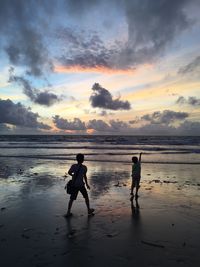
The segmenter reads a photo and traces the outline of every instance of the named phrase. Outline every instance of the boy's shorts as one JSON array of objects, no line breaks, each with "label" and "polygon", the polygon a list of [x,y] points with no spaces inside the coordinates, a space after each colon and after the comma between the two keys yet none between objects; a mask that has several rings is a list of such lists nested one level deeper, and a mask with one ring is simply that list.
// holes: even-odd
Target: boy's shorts
[{"label": "boy's shorts", "polygon": [[141,177],[132,177],[132,181],[133,187],[139,187]]},{"label": "boy's shorts", "polygon": [[81,192],[84,198],[88,198],[88,194],[86,189],[85,186],[81,186],[83,187],[75,187],[72,194],[70,196],[71,201],[72,200],[76,200],[79,190]]}]

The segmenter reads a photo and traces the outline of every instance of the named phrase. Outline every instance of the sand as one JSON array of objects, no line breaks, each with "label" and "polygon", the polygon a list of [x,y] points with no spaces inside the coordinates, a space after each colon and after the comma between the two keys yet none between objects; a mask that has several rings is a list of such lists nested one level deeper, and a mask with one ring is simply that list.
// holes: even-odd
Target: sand
[{"label": "sand", "polygon": [[25,159],[14,159],[4,163],[2,158],[0,166],[1,171],[0,186],[0,263],[2,267],[7,266],[109,266],[200,266],[199,244],[200,228],[200,201],[199,194],[200,186],[199,177],[200,165],[191,166],[163,164],[142,164],[142,181],[138,200],[130,202],[130,165],[123,164],[86,162],[88,169],[88,177],[91,187],[90,194],[91,206],[95,208],[95,215],[88,218],[84,201],[80,194],[72,207],[73,216],[68,220],[63,217],[66,211],[69,197],[64,190],[67,179],[63,176],[72,162]]}]

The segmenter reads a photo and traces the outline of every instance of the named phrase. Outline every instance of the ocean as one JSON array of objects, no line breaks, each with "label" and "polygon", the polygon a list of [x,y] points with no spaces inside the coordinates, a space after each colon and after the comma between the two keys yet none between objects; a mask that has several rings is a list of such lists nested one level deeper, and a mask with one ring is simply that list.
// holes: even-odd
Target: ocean
[{"label": "ocean", "polygon": [[199,178],[200,168],[200,138],[196,136],[119,136],[99,136],[95,135],[91,136],[59,135],[12,135],[8,136],[0,136],[0,182],[1,186],[6,186],[0,192],[5,189],[8,190],[8,184],[13,186],[17,183],[23,184],[34,178],[40,185],[37,189],[45,189],[59,180],[64,188],[64,180],[70,178],[67,174],[68,170],[72,164],[76,162],[76,153],[83,153],[85,156],[84,164],[88,167],[88,176],[93,188],[90,192],[94,195],[99,195],[111,188],[119,181],[130,184],[130,177],[132,161],[132,156],[138,156],[142,151],[142,177],[141,182],[146,185],[153,181],[159,180],[161,184],[166,181],[174,184],[177,188],[180,186],[185,188],[189,194],[197,196],[199,195],[200,182]]},{"label": "ocean", "polygon": [[143,163],[156,164],[156,163],[165,164],[200,164],[200,138],[197,136],[102,136],[94,135],[86,136],[82,135],[78,136],[72,135],[5,135],[0,136],[0,158],[28,158],[56,160],[74,160],[77,153],[83,153],[85,156],[85,161],[106,162],[119,162],[129,164],[132,156],[136,156],[141,152],[143,153],[142,160]]}]

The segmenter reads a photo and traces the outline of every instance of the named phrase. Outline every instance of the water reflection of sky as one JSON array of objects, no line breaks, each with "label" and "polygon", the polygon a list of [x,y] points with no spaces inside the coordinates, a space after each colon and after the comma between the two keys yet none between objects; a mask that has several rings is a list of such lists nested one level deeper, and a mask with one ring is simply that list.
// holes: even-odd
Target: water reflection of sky
[{"label": "water reflection of sky", "polygon": [[[68,170],[73,162],[69,161],[63,161],[28,159],[2,159],[0,166],[1,173],[0,184],[1,184],[0,191],[2,200],[13,194],[16,197],[34,196],[34,194],[48,194],[48,193],[60,195],[65,195],[64,186],[70,177],[65,178],[64,175]],[[200,185],[199,182],[200,165],[166,164],[143,164],[142,168],[141,191],[143,195],[150,193],[158,194],[164,190],[171,190],[177,195],[181,193],[186,195],[194,199],[198,197]],[[131,164],[120,164],[97,162],[89,162],[85,162],[88,168],[87,176],[91,187],[90,194],[91,199],[97,200],[101,198],[111,197],[114,199],[124,198],[125,195],[129,195],[130,191],[129,192],[131,181],[130,173],[131,171]]]},{"label": "water reflection of sky", "polygon": [[[21,231],[28,227],[33,228],[31,238],[23,241],[35,246],[40,247],[43,241],[51,256],[55,253],[55,248],[59,244],[62,249],[59,253],[64,253],[70,249],[71,253],[67,258],[72,262],[78,251],[79,257],[87,253],[94,255],[97,242],[102,241],[102,249],[106,243],[105,250],[109,251],[109,240],[114,238],[116,242],[123,240],[130,246],[130,255],[132,255],[133,241],[141,245],[141,240],[154,240],[159,236],[162,242],[169,239],[173,241],[172,246],[179,247],[181,243],[174,243],[182,239],[183,230],[178,231],[179,237],[172,235],[172,230],[181,223],[186,228],[188,223],[179,219],[190,213],[195,217],[189,217],[188,222],[196,222],[199,218],[199,180],[200,166],[187,164],[143,164],[141,185],[138,202],[130,202],[131,164],[84,161],[88,168],[88,178],[91,189],[89,193],[91,204],[96,210],[96,215],[88,221],[86,206],[80,194],[73,206],[73,216],[71,221],[65,221],[62,216],[66,212],[69,195],[65,194],[64,186],[69,177],[65,179],[64,175],[68,170],[73,162],[64,160],[18,159],[1,159],[0,166],[2,173],[0,180],[0,195],[1,207],[6,207],[6,210],[0,213],[1,221],[11,236],[18,232],[17,238],[21,238]],[[127,246],[122,245],[117,253],[125,253]],[[16,252],[17,245],[13,239],[10,243]],[[188,235],[191,243],[198,236]],[[6,175],[3,175],[3,169],[7,169]],[[174,217],[172,213],[180,215],[180,217]],[[57,243],[54,247],[52,244],[55,239]],[[177,183],[164,183],[164,181],[175,182]],[[190,227],[186,234],[194,228]],[[166,233],[166,224],[169,226]],[[175,221],[175,227],[171,226]],[[80,263],[79,259],[77,257],[77,263]],[[21,174],[18,169],[22,169]]]},{"label": "water reflection of sky", "polygon": [[117,172],[113,170],[106,170],[102,168],[101,171],[98,172],[94,172],[90,177],[90,183],[92,187],[91,194],[93,197],[97,198],[102,195],[106,194],[112,188],[122,186],[126,186],[126,183],[130,176],[130,174],[126,171],[119,171]]}]

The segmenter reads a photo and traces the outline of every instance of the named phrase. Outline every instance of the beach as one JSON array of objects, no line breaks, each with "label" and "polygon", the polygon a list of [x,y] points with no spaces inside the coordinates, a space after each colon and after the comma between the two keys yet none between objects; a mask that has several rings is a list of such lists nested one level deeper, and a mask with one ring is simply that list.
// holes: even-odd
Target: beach
[{"label": "beach", "polygon": [[[80,143],[76,143],[78,151],[86,154],[85,163],[88,168],[88,180],[91,187],[89,194],[91,205],[95,210],[94,216],[88,216],[84,201],[80,193],[72,208],[73,216],[67,219],[63,217],[67,210],[67,205],[69,198],[64,189],[65,184],[71,178],[65,174],[74,161],[74,155],[68,155],[60,159],[57,155],[51,156],[50,150],[44,148],[28,149],[21,148],[17,151],[18,142],[11,142],[12,149],[8,149],[8,141],[2,141],[0,171],[0,252],[1,266],[80,266],[84,265],[93,266],[199,266],[200,262],[199,250],[200,218],[200,182],[199,178],[200,168],[198,161],[199,154],[188,153],[188,158],[194,157],[197,161],[182,162],[180,157],[176,157],[178,162],[173,163],[154,160],[155,158],[148,159],[148,155],[143,155],[141,186],[138,199],[130,202],[131,168],[131,163],[129,151],[122,149],[113,155],[111,153],[112,144],[108,144],[103,154],[94,155],[100,150],[93,148],[88,148],[88,142],[81,147]],[[26,147],[24,143],[20,143],[20,147]],[[49,146],[43,143],[38,146]],[[47,155],[43,157],[32,155]],[[55,146],[60,146],[59,141]],[[75,155],[77,151],[73,148]],[[143,144],[143,151],[146,151]]]}]

